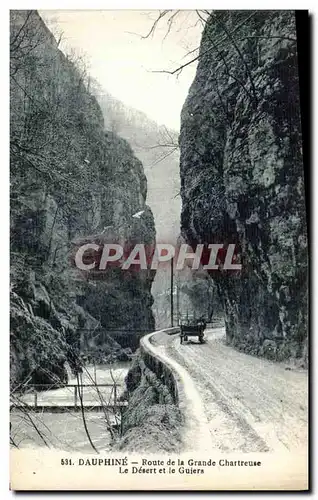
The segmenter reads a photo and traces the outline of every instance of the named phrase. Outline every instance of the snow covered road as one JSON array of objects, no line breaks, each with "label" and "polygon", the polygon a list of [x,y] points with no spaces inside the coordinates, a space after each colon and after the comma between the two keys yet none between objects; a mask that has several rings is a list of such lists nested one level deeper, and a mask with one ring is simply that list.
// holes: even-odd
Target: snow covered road
[{"label": "snow covered road", "polygon": [[169,336],[162,334],[153,338],[153,343],[158,344],[158,349],[186,369],[194,382],[201,397],[208,421],[209,428],[215,448],[225,452],[293,451],[307,447],[308,408],[308,379],[306,370],[292,370],[282,363],[276,363],[239,352],[225,344],[225,334],[224,327],[205,331],[206,343],[200,344],[195,337],[181,345],[178,335]]}]

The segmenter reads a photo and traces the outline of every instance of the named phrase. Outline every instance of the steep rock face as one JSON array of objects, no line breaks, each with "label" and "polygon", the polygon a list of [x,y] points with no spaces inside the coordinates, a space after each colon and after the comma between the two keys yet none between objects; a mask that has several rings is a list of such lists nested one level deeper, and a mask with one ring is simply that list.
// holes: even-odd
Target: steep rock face
[{"label": "steep rock face", "polygon": [[[149,245],[155,238],[153,216],[146,204],[147,185],[141,162],[134,155],[128,143],[111,132],[105,132],[102,114],[95,98],[90,94],[85,73],[76,67],[58,48],[58,44],[36,11],[11,11],[10,50],[10,99],[11,205],[11,362],[12,384],[30,380],[42,383],[65,379],[64,363],[66,358],[74,368],[84,348],[98,346],[102,353],[119,352],[120,347],[111,336],[114,329],[120,330],[128,345],[135,343],[135,330],[152,331],[154,324],[151,309],[152,300],[150,292],[153,275],[146,272],[135,279],[133,284],[121,274],[115,276],[111,283],[87,280],[72,265],[71,258],[76,239],[103,233],[105,227],[112,227],[115,234],[128,241],[133,237]],[[145,217],[138,220],[132,219],[132,214],[144,209]],[[136,295],[142,298],[136,308]],[[97,296],[99,302],[92,305]]]},{"label": "steep rock face", "polygon": [[104,91],[95,84],[91,86],[100,105],[104,117],[106,129],[112,131],[129,142],[133,149],[134,153],[143,164],[148,183],[147,201],[151,208],[155,219],[157,238],[161,241],[174,243],[179,233],[180,210],[181,206],[179,193],[180,185],[179,170],[178,166],[179,160],[178,133],[174,130],[169,129],[165,126],[159,125],[142,112],[127,106]]},{"label": "steep rock face", "polygon": [[[91,87],[101,107],[105,122],[105,127],[127,140],[133,149],[134,153],[144,166],[148,186],[147,195],[147,202],[154,214],[157,242],[175,244],[180,230],[180,213],[181,209],[180,190],[178,133],[156,123],[143,113],[127,106],[107,93],[96,84]],[[170,269],[158,268],[152,287],[152,294],[154,299],[153,310],[157,329],[170,326]]]},{"label": "steep rock face", "polygon": [[295,22],[294,13],[286,11],[215,11],[207,21],[203,34],[196,76],[182,111],[182,122],[180,139],[181,155],[182,234],[193,247],[198,243],[236,243],[243,271],[237,276],[222,272],[214,275],[224,307],[227,339],[240,349],[277,359],[301,356],[307,338],[307,245],[297,60]]}]

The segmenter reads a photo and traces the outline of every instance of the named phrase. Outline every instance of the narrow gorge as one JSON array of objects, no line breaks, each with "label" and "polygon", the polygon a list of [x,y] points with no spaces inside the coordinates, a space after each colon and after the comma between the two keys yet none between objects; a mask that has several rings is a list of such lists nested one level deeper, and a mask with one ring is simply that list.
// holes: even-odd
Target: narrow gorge
[{"label": "narrow gorge", "polygon": [[[14,432],[19,433],[19,411],[37,412],[42,398],[42,429],[65,426],[65,448],[70,450],[82,431],[81,449],[87,451],[177,453],[196,450],[241,453],[289,450],[302,446],[307,438],[308,298],[308,251],[303,150],[299,90],[296,20],[294,11],[192,11],[187,27],[182,29],[185,11],[160,11],[147,36],[126,31],[127,15],[88,11],[86,32],[94,41],[94,49],[77,28],[83,26],[84,12],[59,13],[57,17],[74,35],[70,43],[91,51],[91,67],[84,65],[80,56],[68,54],[53,26],[50,12],[15,10],[10,14],[10,271],[10,379]],[[180,105],[163,93],[155,96],[167,113],[181,113],[180,131],[153,119],[160,106],[153,105],[153,89],[141,101],[149,114],[129,105],[134,78],[153,72],[158,79],[180,77],[190,64],[193,71]],[[176,264],[183,244],[189,251],[215,244],[223,246],[213,270],[204,268],[206,254],[192,269],[189,255],[180,270]],[[138,244],[147,248],[146,266],[124,268],[125,253]],[[149,265],[157,242],[172,246],[175,253],[162,267]],[[123,251],[114,265],[97,266],[102,247],[109,242]],[[176,32],[175,49],[181,44],[185,58],[162,58],[164,41]],[[240,271],[227,270],[219,256],[235,245],[235,263],[241,265]],[[114,68],[123,99],[113,96],[108,88],[109,68]],[[99,248],[81,253],[83,268],[75,263],[79,248],[93,244]],[[132,29],[151,15],[131,13]],[[114,47],[101,43],[108,27],[114,38]],[[146,54],[159,65],[157,70],[149,70]],[[132,83],[123,80],[121,71],[131,70]],[[101,83],[96,77],[99,68],[106,79]],[[167,22],[165,35],[159,25],[164,18]],[[158,47],[156,58],[148,47]],[[75,438],[68,435],[73,425]],[[192,40],[188,32],[197,29]],[[165,70],[165,61],[174,66]]]}]

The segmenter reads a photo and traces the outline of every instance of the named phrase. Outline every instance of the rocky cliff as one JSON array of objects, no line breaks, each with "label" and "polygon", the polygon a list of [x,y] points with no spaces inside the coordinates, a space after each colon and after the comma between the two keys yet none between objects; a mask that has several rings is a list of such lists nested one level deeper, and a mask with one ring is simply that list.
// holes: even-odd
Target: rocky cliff
[{"label": "rocky cliff", "polygon": [[182,208],[181,224],[183,237],[193,246],[199,243],[235,243],[242,266],[241,274],[235,276],[223,271],[213,275],[223,304],[228,342],[245,351],[275,359],[306,356],[307,322],[307,248],[302,149],[295,21],[294,11],[214,11],[206,23],[202,39],[196,75],[183,108],[180,139],[181,157],[180,161]]},{"label": "rocky cliff", "polygon": [[[154,215],[157,242],[175,244],[180,233],[180,215],[181,207],[180,190],[178,133],[162,125],[159,125],[143,113],[127,106],[110,95],[95,82],[92,82],[92,89],[101,107],[107,130],[114,131],[121,137],[127,140],[132,147],[135,154],[143,164],[148,186],[147,195],[147,201]],[[154,299],[153,310],[157,329],[170,326],[170,269],[159,268],[153,281],[152,293]]]},{"label": "rocky cliff", "polygon": [[154,216],[158,241],[162,241],[174,243],[179,234],[181,202],[180,198],[179,157],[178,132],[163,125],[159,125],[142,112],[127,106],[109,94],[93,82],[92,89],[100,105],[104,118],[106,129],[114,132],[129,142],[135,154],[143,164],[148,186],[147,193],[147,200],[152,210]]},{"label": "rocky cliff", "polygon": [[[10,91],[11,215],[11,374],[13,384],[23,381],[47,382],[66,379],[64,364],[67,359],[74,366],[83,350],[98,351],[98,356],[119,354],[123,351],[117,341],[124,340],[125,346],[134,346],[137,335],[153,329],[151,286],[153,276],[146,271],[135,276],[115,274],[108,280],[87,280],[72,266],[71,257],[76,240],[105,233],[105,227],[111,228],[116,237],[126,241],[133,239],[150,244],[155,240],[154,218],[146,204],[147,184],[142,165],[127,142],[111,131],[105,132],[102,113],[96,100],[90,93],[85,71],[71,61],[59,50],[57,42],[36,11],[12,11],[10,37]],[[140,220],[131,217],[138,211],[144,211]]]}]

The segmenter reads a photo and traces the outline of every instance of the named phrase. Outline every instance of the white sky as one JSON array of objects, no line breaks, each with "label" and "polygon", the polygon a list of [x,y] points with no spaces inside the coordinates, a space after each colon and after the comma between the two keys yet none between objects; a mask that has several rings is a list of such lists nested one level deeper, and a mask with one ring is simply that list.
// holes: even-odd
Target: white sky
[{"label": "white sky", "polygon": [[195,57],[197,52],[187,56],[188,52],[199,46],[203,26],[194,10],[182,11],[174,18],[170,33],[166,36],[168,28],[168,18],[172,15],[173,11],[161,20],[153,36],[143,40],[139,35],[147,34],[158,15],[159,11],[122,10],[118,11],[102,10],[39,10],[40,14],[55,35],[63,32],[61,47],[64,53],[74,49],[76,54],[84,56],[89,72],[108,92],[128,105],[140,110],[159,123],[178,130],[180,125],[180,112],[195,74],[196,62],[185,68],[178,77],[162,73],[153,73],[152,70],[173,70]]}]

